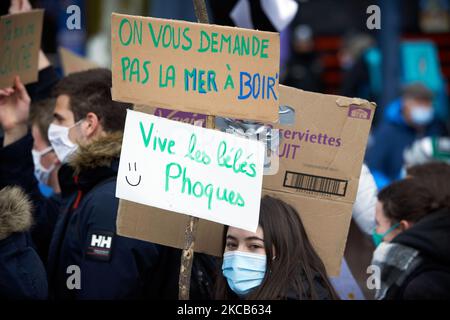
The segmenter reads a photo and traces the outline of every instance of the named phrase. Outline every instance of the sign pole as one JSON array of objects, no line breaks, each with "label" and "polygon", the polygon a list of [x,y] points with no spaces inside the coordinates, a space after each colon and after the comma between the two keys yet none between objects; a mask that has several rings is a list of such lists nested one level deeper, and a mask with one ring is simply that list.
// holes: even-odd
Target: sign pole
[{"label": "sign pole", "polygon": [[[185,240],[184,247],[181,258],[179,281],[179,300],[189,300],[190,282],[193,260],[194,256],[195,238],[199,218],[190,216],[189,222],[185,230]],[[205,0],[193,0],[194,7],[196,16],[199,23],[209,23]],[[215,116],[207,116],[206,127],[213,129],[215,126]]]}]

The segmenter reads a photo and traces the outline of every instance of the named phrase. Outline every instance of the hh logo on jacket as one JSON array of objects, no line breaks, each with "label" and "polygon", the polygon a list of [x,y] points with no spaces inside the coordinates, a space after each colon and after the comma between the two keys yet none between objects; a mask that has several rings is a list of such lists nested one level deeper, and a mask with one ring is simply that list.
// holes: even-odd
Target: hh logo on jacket
[{"label": "hh logo on jacket", "polygon": [[104,261],[110,261],[113,244],[114,233],[110,232],[98,231],[94,231],[89,234],[88,239],[88,243],[86,253],[87,257],[93,260]]}]

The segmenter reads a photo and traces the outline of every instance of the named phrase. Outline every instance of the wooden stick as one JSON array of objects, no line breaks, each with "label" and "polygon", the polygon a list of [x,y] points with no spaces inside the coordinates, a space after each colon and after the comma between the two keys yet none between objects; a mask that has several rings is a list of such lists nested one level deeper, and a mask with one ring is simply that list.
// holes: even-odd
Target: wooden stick
[{"label": "wooden stick", "polygon": [[179,300],[189,300],[190,282],[194,253],[195,240],[195,236],[199,218],[190,216],[190,219],[185,231],[185,246],[182,253],[181,260],[179,282]]},{"label": "wooden stick", "polygon": [[205,0],[193,0],[194,8],[197,19],[198,22],[201,23],[209,24],[208,12],[207,11]]},{"label": "wooden stick", "polygon": [[[195,240],[196,232],[199,218],[190,216],[190,220],[185,230],[185,243],[181,258],[179,281],[179,300],[189,300],[190,282],[194,254]],[[205,0],[193,0],[196,17],[199,23],[209,23]],[[206,128],[215,128],[215,116],[207,116]]]}]

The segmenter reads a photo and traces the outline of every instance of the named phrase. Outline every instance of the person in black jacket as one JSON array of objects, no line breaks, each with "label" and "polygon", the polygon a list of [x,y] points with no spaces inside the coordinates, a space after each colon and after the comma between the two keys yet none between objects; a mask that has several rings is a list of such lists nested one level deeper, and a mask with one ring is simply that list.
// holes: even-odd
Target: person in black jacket
[{"label": "person in black jacket", "polygon": [[[48,131],[49,140],[62,165],[58,171],[58,176],[61,192],[59,201],[45,198],[38,191],[30,152],[33,142],[31,135],[27,133],[26,122],[30,100],[23,86],[17,78],[13,91],[3,90],[3,101],[0,105],[0,122],[5,129],[5,138],[0,153],[0,184],[22,186],[33,199],[36,221],[49,221],[44,217],[53,216],[57,212],[58,217],[51,239],[47,264],[51,296],[57,299],[125,299],[175,297],[173,291],[163,296],[158,293],[165,288],[157,284],[158,275],[154,274],[155,268],[165,269],[160,260],[160,255],[176,250],[155,244],[116,235],[116,219],[119,201],[115,196],[116,180],[126,111],[131,105],[113,101],[111,97],[111,71],[104,69],[93,69],[69,75],[59,82],[54,91],[56,100],[55,119]],[[177,277],[179,270],[170,269],[178,273],[169,275]],[[1,110],[10,110],[2,115]],[[75,274],[76,270],[80,270],[80,275]],[[46,228],[35,228],[42,231]]]},{"label": "person in black jacket", "polygon": [[47,276],[43,265],[39,257],[32,246],[28,231],[32,223],[31,208],[31,204],[29,200],[20,188],[16,187],[7,187],[0,190],[0,300],[9,299],[47,299],[48,293]]},{"label": "person in black jacket", "polygon": [[261,201],[258,231],[252,232],[232,227],[226,228],[224,234],[224,254],[221,266],[222,272],[218,272],[215,287],[215,299],[234,300],[240,299],[251,300],[276,300],[280,299],[299,300],[320,300],[337,299],[337,295],[329,281],[324,265],[308,238],[302,223],[296,210],[285,202],[266,195]]},{"label": "person in black jacket", "polygon": [[375,244],[378,245],[374,253],[372,264],[380,266],[381,275],[381,285],[376,294],[377,299],[399,300],[414,299],[450,299],[450,195],[448,183],[450,179],[449,168],[445,170],[424,176],[420,175],[421,170],[411,170],[418,175],[410,175],[407,179],[396,182],[382,190],[378,196],[379,201],[376,214],[377,226],[374,236]]}]

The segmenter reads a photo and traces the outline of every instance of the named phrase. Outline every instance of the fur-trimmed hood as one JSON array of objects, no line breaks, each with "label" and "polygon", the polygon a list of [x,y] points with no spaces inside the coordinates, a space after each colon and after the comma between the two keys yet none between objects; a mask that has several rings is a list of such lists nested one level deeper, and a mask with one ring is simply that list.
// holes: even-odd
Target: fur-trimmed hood
[{"label": "fur-trimmed hood", "polygon": [[8,237],[13,233],[26,231],[32,226],[32,206],[30,201],[24,192],[18,187],[4,187],[0,192],[0,240],[6,239]]},{"label": "fur-trimmed hood", "polygon": [[100,167],[107,167],[111,166],[112,161],[120,157],[123,134],[122,132],[113,132],[105,135],[86,145],[80,145],[77,151],[70,159],[69,164],[75,171],[76,175],[84,170],[97,168]]}]

